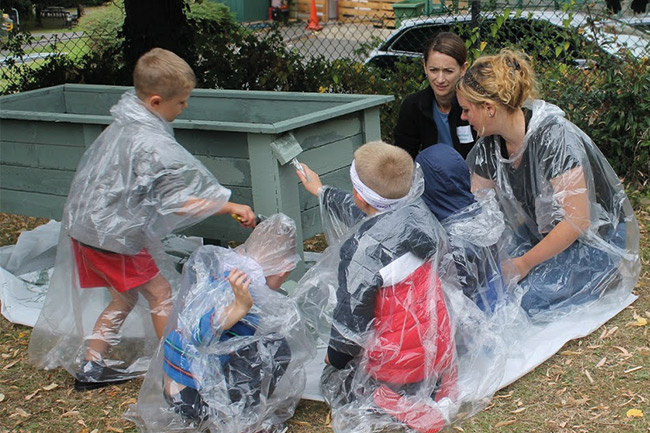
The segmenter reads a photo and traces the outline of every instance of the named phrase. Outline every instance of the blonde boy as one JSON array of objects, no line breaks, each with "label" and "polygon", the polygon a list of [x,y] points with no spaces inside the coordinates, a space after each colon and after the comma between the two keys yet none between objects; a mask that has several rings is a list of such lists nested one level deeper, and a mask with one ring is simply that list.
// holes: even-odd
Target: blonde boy
[{"label": "blonde boy", "polygon": [[[54,277],[42,312],[30,341],[30,358],[35,365],[51,368],[62,364],[76,379],[74,388],[81,390],[92,389],[141,375],[146,369],[151,344],[138,345],[127,362],[120,353],[121,329],[142,294],[147,302],[156,337],[161,338],[171,307],[171,285],[158,267],[165,259],[161,239],[173,231],[196,223],[213,214],[235,214],[243,226],[254,227],[256,218],[250,207],[229,202],[230,191],[222,186],[207,169],[175,140],[171,122],[183,112],[196,81],[191,67],[182,59],[170,51],[154,48],[139,59],[134,70],[135,91],[127,91],[111,110],[114,121],[95,141],[81,159],[64,208],[61,237]],[[88,332],[88,317],[102,301],[107,289],[111,298],[94,323],[92,331]],[[143,327],[142,322],[135,319],[123,327]]]},{"label": "blonde boy", "polygon": [[[413,421],[413,415],[436,425],[442,422],[439,414],[425,411],[405,400],[415,395],[443,397],[449,395],[455,386],[455,363],[452,332],[437,273],[439,261],[444,253],[444,231],[420,197],[425,187],[421,173],[406,150],[381,142],[370,142],[356,150],[350,172],[353,189],[352,195],[331,187],[323,186],[317,174],[304,165],[306,176],[298,174],[307,191],[319,197],[331,255],[338,254],[334,275],[329,257],[313,267],[305,277],[306,284],[299,285],[298,298],[305,311],[320,310],[309,305],[311,299],[335,299],[331,315],[331,328],[329,336],[321,336],[329,342],[321,384],[323,394],[332,408],[333,420],[339,431],[349,431],[367,422],[364,408],[383,409],[387,422],[394,422],[393,417],[419,431],[422,423]],[[323,296],[313,293],[303,297],[302,287],[316,287]],[[313,328],[323,329],[320,323]]]}]

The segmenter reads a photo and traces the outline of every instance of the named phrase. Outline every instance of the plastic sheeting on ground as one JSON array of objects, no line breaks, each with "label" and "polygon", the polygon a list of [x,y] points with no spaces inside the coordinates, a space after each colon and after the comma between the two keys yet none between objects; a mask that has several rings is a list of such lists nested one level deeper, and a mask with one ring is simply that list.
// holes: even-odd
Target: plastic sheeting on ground
[{"label": "plastic sheeting on ground", "polygon": [[[57,245],[60,233],[60,222],[52,220],[45,224],[37,227],[33,230],[22,232],[15,245],[0,247],[0,292],[1,314],[10,322],[31,327],[35,325],[43,306],[53,271]],[[184,263],[192,252],[202,244],[202,239],[197,237],[189,237],[178,235],[170,235],[163,240],[165,251],[173,260],[175,268],[180,271]]]},{"label": "plastic sheeting on ground", "polygon": [[[329,347],[319,349],[319,356],[326,354],[330,363],[320,375],[320,388],[325,399],[332,407],[332,428],[338,432],[368,432],[378,429],[407,427],[420,431],[435,431],[483,408],[502,381],[506,349],[493,324],[527,319],[505,305],[496,312],[486,312],[462,293],[456,269],[450,262],[446,232],[420,198],[423,188],[421,172],[417,169],[413,186],[408,196],[390,210],[366,217],[354,205],[350,194],[324,186],[319,196],[325,231],[329,245],[321,258],[298,283],[294,295],[313,335]],[[320,393],[315,391],[314,376],[310,378],[305,395],[317,399]],[[307,367],[313,376],[324,365],[323,358],[318,358]]]},{"label": "plastic sheeting on ground", "polygon": [[2,305],[1,314],[11,322],[33,327],[38,318],[46,295],[52,273],[56,252],[56,246],[60,231],[60,223],[53,220],[30,231],[26,231],[20,234],[16,244],[0,248],[0,301]]},{"label": "plastic sheeting on ground", "polygon": [[[427,233],[424,227],[436,227],[437,223],[414,211],[416,193],[400,208],[368,217],[360,216],[350,196],[324,186],[320,196],[321,213],[330,247],[297,285],[295,296],[313,334],[319,338],[318,356],[307,367],[310,376],[303,397],[328,402],[332,407],[332,427],[337,432],[370,432],[377,429],[405,428],[409,431],[434,432],[470,416],[488,403],[493,393],[524,375],[553,355],[569,340],[588,335],[636,299],[631,291],[638,278],[638,238],[634,238],[636,220],[622,197],[623,215],[631,230],[628,248],[614,250],[613,254],[631,262],[620,267],[623,284],[609,286],[590,299],[577,298],[553,307],[550,315],[521,307],[521,301],[528,289],[502,273],[501,264],[508,259],[518,238],[502,214],[498,194],[482,193],[479,201],[453,214],[442,222],[445,230],[435,229]],[[419,279],[423,261],[403,260],[432,238],[437,240],[427,260],[431,268],[428,279]],[[429,301],[428,316],[421,316],[417,305]],[[412,329],[426,338],[412,338]]]},{"label": "plastic sheeting on ground", "polygon": [[39,368],[52,368],[62,366],[80,382],[89,383],[125,379],[144,374],[157,345],[173,301],[172,289],[179,276],[170,257],[166,254],[161,240],[176,230],[180,230],[213,215],[228,201],[230,194],[200,162],[175,141],[171,124],[145,108],[131,90],[110,110],[114,119],[83,155],[74,178],[64,207],[54,271],[43,308],[31,336],[29,347],[30,361]]},{"label": "plastic sheeting on ground", "polygon": [[[292,254],[283,254],[282,242],[276,237],[269,237],[264,230],[277,224],[278,216],[274,215],[260,224],[243,245],[234,250],[204,245],[194,253],[184,267],[181,288],[165,336],[146,376],[136,405],[129,410],[127,417],[135,422],[142,432],[208,431],[226,433],[256,432],[282,423],[292,415],[304,389],[305,381],[304,363],[313,356],[314,348],[294,301],[269,287],[271,279],[293,268],[297,260],[294,224]],[[236,297],[226,277],[235,268],[246,272],[251,280],[249,289],[253,300],[252,308],[234,325],[224,330],[223,325]],[[289,218],[282,215],[284,225]]]}]

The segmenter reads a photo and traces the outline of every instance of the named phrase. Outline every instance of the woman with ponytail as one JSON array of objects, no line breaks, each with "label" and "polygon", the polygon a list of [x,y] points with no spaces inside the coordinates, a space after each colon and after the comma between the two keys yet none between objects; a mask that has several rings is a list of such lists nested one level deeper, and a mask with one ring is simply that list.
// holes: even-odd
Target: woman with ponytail
[{"label": "woman with ponytail", "polygon": [[504,274],[522,287],[522,305],[532,318],[549,321],[561,309],[587,303],[611,293],[629,294],[638,279],[640,264],[638,251],[639,231],[637,220],[621,183],[608,162],[589,137],[566,118],[563,111],[555,105],[536,99],[536,77],[526,55],[505,48],[499,54],[478,58],[457,84],[457,97],[462,110],[462,119],[467,120],[478,133],[479,139],[467,159],[472,175],[472,191],[480,198],[483,190],[494,190],[506,220],[506,225],[513,233],[509,254],[511,259],[502,264]]}]

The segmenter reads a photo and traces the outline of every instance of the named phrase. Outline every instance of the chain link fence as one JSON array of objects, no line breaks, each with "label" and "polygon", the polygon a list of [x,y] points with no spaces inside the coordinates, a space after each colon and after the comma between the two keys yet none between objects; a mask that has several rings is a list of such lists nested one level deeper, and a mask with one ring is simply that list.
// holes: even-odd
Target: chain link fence
[{"label": "chain link fence", "polygon": [[[423,44],[437,32],[450,30],[472,39],[475,47],[480,47],[482,42],[493,47],[512,46],[535,53],[560,47],[564,54],[574,60],[584,58],[582,51],[589,45],[615,55],[627,49],[634,58],[650,57],[650,16],[648,12],[636,13],[631,9],[634,2],[643,2],[648,0],[624,0],[622,4],[613,4],[614,0],[591,2],[587,0],[491,0],[480,3],[476,0],[455,0],[447,5],[436,0],[404,0],[393,3],[389,10],[357,9],[354,14],[340,14],[336,19],[320,20],[316,23],[310,22],[308,18],[295,13],[287,22],[261,21],[240,24],[263,37],[275,24],[289,49],[295,50],[306,59],[321,58],[327,60],[346,59],[389,68],[398,60],[417,58]],[[18,89],[18,76],[43,65],[48,59],[61,57],[74,62],[93,50],[98,50],[118,40],[117,35],[99,31],[91,32],[71,32],[34,35],[18,33],[3,37],[0,52],[0,94]],[[530,46],[530,41],[537,37],[537,46]],[[523,40],[529,41],[527,46],[519,46]],[[549,58],[557,57],[557,53],[549,52]],[[321,30],[309,30],[319,26]]]}]

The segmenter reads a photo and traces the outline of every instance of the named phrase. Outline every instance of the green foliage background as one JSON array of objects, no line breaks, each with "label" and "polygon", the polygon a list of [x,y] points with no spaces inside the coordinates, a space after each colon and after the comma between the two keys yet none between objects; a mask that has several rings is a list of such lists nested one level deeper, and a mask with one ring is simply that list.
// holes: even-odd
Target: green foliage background
[{"label": "green foliage background", "polygon": [[[383,107],[381,117],[383,138],[389,143],[403,97],[428,85],[419,62],[398,63],[394,71],[375,69],[351,60],[306,59],[283,42],[279,29],[275,27],[255,31],[241,26],[223,5],[212,2],[192,3],[189,15],[194,34],[195,58],[199,59],[194,65],[199,88],[212,88],[395,95],[395,101]],[[566,111],[566,116],[590,136],[630,188],[647,192],[650,188],[650,60],[627,58],[623,60],[609,56],[592,47],[582,47],[590,68],[573,67],[565,54],[568,45],[578,43],[568,30],[566,39],[557,42],[543,36],[544,28],[537,28],[515,48],[524,49],[533,59],[538,75],[542,98],[559,106]],[[120,32],[123,15],[113,12],[85,24],[85,30],[90,36],[86,53],[78,56],[51,56],[35,68],[15,63],[6,68],[16,78],[6,92],[15,92],[72,82],[121,85],[130,83],[130,71],[125,70],[121,49],[123,41]],[[507,29],[502,20],[480,41],[473,34],[461,35],[467,40],[471,58],[500,49],[496,36]],[[21,46],[32,37],[28,34],[19,34],[5,47],[17,56],[24,55]],[[363,50],[368,51],[373,47],[367,45]]]}]

